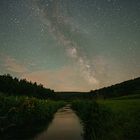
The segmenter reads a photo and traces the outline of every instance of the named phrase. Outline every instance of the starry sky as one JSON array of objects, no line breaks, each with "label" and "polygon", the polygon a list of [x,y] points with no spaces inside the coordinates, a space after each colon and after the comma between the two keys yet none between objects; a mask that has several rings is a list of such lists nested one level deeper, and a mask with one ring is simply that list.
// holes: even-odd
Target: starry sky
[{"label": "starry sky", "polygon": [[92,89],[95,89],[110,85],[140,76],[140,0],[0,0],[0,74],[8,73],[19,78],[25,78],[31,81],[41,83],[46,87],[48,87],[57,91],[88,91]]}]

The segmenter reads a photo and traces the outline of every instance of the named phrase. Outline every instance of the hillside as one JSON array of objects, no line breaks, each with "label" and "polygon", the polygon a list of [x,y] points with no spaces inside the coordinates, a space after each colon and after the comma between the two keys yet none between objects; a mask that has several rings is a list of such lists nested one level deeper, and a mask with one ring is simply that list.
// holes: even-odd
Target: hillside
[{"label": "hillside", "polygon": [[94,97],[98,97],[109,98],[116,97],[125,96],[129,95],[140,94],[140,77],[135,79],[130,80],[117,84],[107,87],[102,88],[97,90],[91,91],[91,93]]}]

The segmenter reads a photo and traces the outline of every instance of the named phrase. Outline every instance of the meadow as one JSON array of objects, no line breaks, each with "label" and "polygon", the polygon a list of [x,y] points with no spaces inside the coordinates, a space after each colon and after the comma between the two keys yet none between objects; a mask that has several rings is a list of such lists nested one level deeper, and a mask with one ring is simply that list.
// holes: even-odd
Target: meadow
[{"label": "meadow", "polygon": [[82,126],[83,124],[84,133],[83,135],[85,140],[136,140],[140,139],[140,133],[139,135],[140,129],[140,99],[134,98],[134,95],[131,99],[131,97],[123,97],[119,99],[95,100],[97,101],[84,101],[80,100],[74,101],[72,103],[72,107],[81,120]]}]

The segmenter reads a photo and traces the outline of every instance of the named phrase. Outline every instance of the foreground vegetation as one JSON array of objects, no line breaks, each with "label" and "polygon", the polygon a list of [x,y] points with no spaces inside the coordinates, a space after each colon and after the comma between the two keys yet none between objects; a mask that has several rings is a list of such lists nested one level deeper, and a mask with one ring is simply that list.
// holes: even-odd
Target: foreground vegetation
[{"label": "foreground vegetation", "polygon": [[99,101],[99,104],[101,104],[111,109],[115,116],[113,122],[115,126],[113,131],[117,134],[117,138],[119,139],[126,140],[136,140],[140,139],[140,120],[140,99],[136,98],[134,100],[134,95],[133,98],[132,98],[128,96],[127,99],[125,96],[124,99],[117,100],[113,100]]},{"label": "foreground vegetation", "polygon": [[47,126],[51,121],[55,112],[57,111],[57,109],[65,105],[65,103],[60,101],[59,102],[44,100],[34,98],[24,97],[25,96],[21,97],[9,96],[8,97],[1,95],[0,98],[0,139],[25,139],[32,137],[38,132],[42,130],[44,126]]},{"label": "foreground vegetation", "polygon": [[140,133],[139,135],[140,129],[140,100],[138,99],[133,99],[127,100],[129,99],[124,100],[120,99],[122,100],[100,100],[96,102],[90,101],[73,101],[72,103],[72,107],[76,112],[79,117],[80,118],[83,125],[84,133],[84,139],[87,140],[136,140],[140,139]]}]

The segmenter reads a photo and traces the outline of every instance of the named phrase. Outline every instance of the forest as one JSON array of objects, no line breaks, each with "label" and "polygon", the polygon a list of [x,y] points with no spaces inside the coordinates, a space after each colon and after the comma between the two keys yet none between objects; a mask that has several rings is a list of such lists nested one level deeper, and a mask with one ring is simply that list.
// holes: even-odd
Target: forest
[{"label": "forest", "polygon": [[33,97],[39,98],[43,98],[45,99],[50,97],[53,96],[54,91],[48,88],[43,87],[43,85],[41,84],[38,85],[35,81],[34,83],[30,81],[30,82],[25,79],[20,79],[19,81],[19,79],[15,77],[13,78],[10,74],[6,74],[4,75],[0,75],[0,92],[4,93],[6,95],[14,95],[18,96],[23,95]]}]

